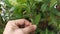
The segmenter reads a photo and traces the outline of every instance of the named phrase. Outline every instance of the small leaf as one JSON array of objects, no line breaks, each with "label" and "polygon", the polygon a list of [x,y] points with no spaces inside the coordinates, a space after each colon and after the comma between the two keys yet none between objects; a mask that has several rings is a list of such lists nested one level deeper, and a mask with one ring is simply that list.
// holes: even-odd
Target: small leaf
[{"label": "small leaf", "polygon": [[39,23],[41,16],[41,14],[37,14],[39,15],[36,15],[34,21],[33,19],[34,23],[35,24],[37,25]]},{"label": "small leaf", "polygon": [[50,20],[49,25],[53,24],[57,25],[56,19],[55,16],[56,15],[50,14]]},{"label": "small leaf", "polygon": [[5,1],[7,5],[18,6],[18,7],[23,5],[27,6],[26,5],[27,0],[3,0]]},{"label": "small leaf", "polygon": [[47,10],[47,4],[43,4],[41,7],[41,11],[44,12]]},{"label": "small leaf", "polygon": [[13,15],[17,18],[21,18],[23,16],[21,12],[22,12],[22,8],[20,7],[21,8],[16,7],[13,13]]},{"label": "small leaf", "polygon": [[48,34],[48,29],[46,27],[46,34]]},{"label": "small leaf", "polygon": [[8,0],[4,0],[4,2],[5,2],[7,6],[11,7],[12,6],[9,2]]},{"label": "small leaf", "polygon": [[14,6],[18,6],[19,5],[17,1],[18,0],[8,0],[9,3]]},{"label": "small leaf", "polygon": [[53,14],[59,16],[60,16],[60,12],[57,10],[53,8],[52,11]]},{"label": "small leaf", "polygon": [[17,2],[22,3],[26,3],[28,1],[26,0],[17,0]]},{"label": "small leaf", "polygon": [[57,0],[51,0],[50,3],[50,7],[54,6],[57,2]]}]

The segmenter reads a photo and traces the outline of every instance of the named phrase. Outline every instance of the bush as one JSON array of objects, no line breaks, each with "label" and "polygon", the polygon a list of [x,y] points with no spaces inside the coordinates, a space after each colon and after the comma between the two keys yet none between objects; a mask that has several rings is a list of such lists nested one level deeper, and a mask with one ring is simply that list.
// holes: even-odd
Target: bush
[{"label": "bush", "polygon": [[[60,1],[59,0],[15,0],[15,1],[14,0],[4,0],[5,4],[6,4],[5,10],[6,9],[6,13],[8,13],[8,16],[7,17],[9,17],[9,19],[7,20],[5,19],[7,22],[8,20],[21,19],[23,18],[26,19],[34,24],[37,25],[37,29],[36,32],[35,32],[36,34],[57,34],[60,29],[60,26],[59,26],[60,25]],[[6,8],[8,8],[7,10]],[[5,14],[6,15],[6,14]],[[5,17],[6,17],[6,16]],[[4,17],[3,17],[4,18]]]}]

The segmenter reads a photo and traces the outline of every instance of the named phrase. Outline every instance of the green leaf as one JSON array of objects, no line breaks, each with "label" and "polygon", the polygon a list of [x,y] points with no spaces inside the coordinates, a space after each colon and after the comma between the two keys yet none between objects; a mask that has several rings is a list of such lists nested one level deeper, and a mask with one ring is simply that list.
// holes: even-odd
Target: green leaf
[{"label": "green leaf", "polygon": [[19,6],[17,7],[24,5],[26,5],[27,0],[5,0],[6,4],[14,6]]},{"label": "green leaf", "polygon": [[37,25],[38,25],[39,22],[41,17],[41,14],[39,14],[35,16],[35,19],[33,19],[33,23]]},{"label": "green leaf", "polygon": [[22,5],[25,6],[27,5],[27,0],[17,0],[18,3],[22,6]]},{"label": "green leaf", "polygon": [[41,11],[44,12],[47,10],[47,4],[43,4],[41,7]]},{"label": "green leaf", "polygon": [[46,34],[48,34],[48,29],[46,27]]},{"label": "green leaf", "polygon": [[40,31],[40,34],[45,34],[45,32],[44,31]]},{"label": "green leaf", "polygon": [[28,2],[26,1],[28,0],[17,0],[17,2],[24,3]]},{"label": "green leaf", "polygon": [[58,11],[57,16],[60,16],[60,12],[59,13]]},{"label": "green leaf", "polygon": [[20,7],[16,7],[13,13],[13,15],[17,18],[22,18],[23,14],[21,13],[22,11],[22,7],[18,8]]},{"label": "green leaf", "polygon": [[57,22],[54,14],[50,13],[50,20],[49,25],[54,24],[56,26],[57,26]]},{"label": "green leaf", "polygon": [[57,10],[53,8],[52,11],[53,14],[59,16],[60,16],[60,12]]},{"label": "green leaf", "polygon": [[44,3],[49,4],[50,2],[50,0],[43,0]]},{"label": "green leaf", "polygon": [[12,6],[9,2],[8,0],[4,0],[4,2],[5,2],[7,6],[12,7]]},{"label": "green leaf", "polygon": [[57,2],[57,0],[51,0],[50,3],[50,7],[54,6]]}]

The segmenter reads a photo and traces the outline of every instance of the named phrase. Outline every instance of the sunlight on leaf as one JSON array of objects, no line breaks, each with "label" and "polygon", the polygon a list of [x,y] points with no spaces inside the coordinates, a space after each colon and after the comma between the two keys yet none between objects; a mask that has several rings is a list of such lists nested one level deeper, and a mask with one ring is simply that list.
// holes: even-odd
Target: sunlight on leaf
[{"label": "sunlight on leaf", "polygon": [[50,7],[54,6],[57,2],[57,0],[51,0],[50,3]]}]

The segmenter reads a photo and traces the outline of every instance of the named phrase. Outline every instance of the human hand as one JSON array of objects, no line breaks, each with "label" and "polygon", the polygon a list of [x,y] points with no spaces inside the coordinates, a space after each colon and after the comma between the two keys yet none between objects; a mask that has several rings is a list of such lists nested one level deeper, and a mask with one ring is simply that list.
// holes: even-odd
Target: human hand
[{"label": "human hand", "polygon": [[13,20],[8,22],[3,33],[4,34],[30,34],[30,33],[34,34],[34,32],[36,29],[36,25],[31,25],[33,24],[28,21],[24,19],[20,19],[18,20]]}]

